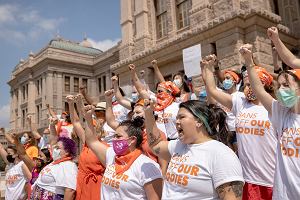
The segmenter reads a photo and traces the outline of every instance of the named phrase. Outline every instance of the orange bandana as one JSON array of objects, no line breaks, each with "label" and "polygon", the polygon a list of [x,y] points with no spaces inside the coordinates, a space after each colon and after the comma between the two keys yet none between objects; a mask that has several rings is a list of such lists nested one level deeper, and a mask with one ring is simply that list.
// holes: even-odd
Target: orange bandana
[{"label": "orange bandana", "polygon": [[157,103],[155,105],[155,111],[159,111],[163,110],[170,105],[171,105],[175,98],[171,95],[166,92],[161,92],[156,95],[157,99]]},{"label": "orange bandana", "polygon": [[62,162],[72,160],[72,157],[66,157],[62,158],[52,162],[53,165],[58,164]]},{"label": "orange bandana", "polygon": [[295,69],[291,70],[287,70],[290,72],[292,72],[300,81],[300,69]]},{"label": "orange bandana", "polygon": [[239,83],[240,79],[240,78],[237,73],[231,70],[227,70],[223,73],[225,74],[228,74],[233,78],[236,83]]},{"label": "orange bandana", "polygon": [[129,153],[129,154],[118,156],[116,154],[115,159],[115,168],[116,174],[120,174],[123,173],[129,169],[129,168],[133,163],[142,153],[143,152],[139,149],[135,149],[135,150]]},{"label": "orange bandana", "polygon": [[272,75],[268,73],[266,69],[261,67],[255,66],[256,71],[262,83],[263,83],[268,86],[270,86],[272,83],[273,79]]},{"label": "orange bandana", "polygon": [[180,93],[180,90],[173,82],[169,81],[164,81],[166,82],[162,82],[157,86],[163,88],[169,91],[172,96],[174,96],[179,93]]}]

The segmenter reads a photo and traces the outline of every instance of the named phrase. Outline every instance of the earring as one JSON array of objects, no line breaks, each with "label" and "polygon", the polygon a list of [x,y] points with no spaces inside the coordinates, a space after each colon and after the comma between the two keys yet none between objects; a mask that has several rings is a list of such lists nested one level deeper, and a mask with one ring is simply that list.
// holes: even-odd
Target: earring
[{"label": "earring", "polygon": [[198,122],[196,125],[197,128],[200,128],[201,126],[200,122],[199,124]]}]

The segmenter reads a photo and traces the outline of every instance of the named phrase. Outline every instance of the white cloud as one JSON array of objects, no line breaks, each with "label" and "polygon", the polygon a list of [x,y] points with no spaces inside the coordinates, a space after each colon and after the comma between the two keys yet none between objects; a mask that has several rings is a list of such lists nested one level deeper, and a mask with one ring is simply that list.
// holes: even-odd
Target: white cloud
[{"label": "white cloud", "polygon": [[104,40],[100,41],[96,41],[90,38],[86,39],[92,44],[93,48],[95,48],[99,49],[103,51],[105,51],[112,47],[116,45],[120,40],[119,38],[113,40],[109,39]]},{"label": "white cloud", "polygon": [[42,16],[38,11],[31,8],[23,7],[16,4],[2,4],[0,7],[0,39],[3,39],[12,43],[17,44],[20,42],[24,42],[30,39],[36,39],[46,33],[56,32],[59,26],[64,22],[64,18],[59,17],[55,18],[46,18]]},{"label": "white cloud", "polygon": [[0,127],[2,127],[9,128],[9,124],[10,112],[10,108],[9,104],[5,105],[0,106],[0,114],[1,112],[0,119]]}]

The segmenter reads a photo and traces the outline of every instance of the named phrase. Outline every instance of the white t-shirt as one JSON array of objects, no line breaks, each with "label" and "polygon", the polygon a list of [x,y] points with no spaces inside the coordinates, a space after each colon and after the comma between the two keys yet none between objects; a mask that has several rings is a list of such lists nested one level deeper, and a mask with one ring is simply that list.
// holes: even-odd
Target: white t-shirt
[{"label": "white t-shirt", "polygon": [[274,185],[273,190],[273,200],[293,200],[300,199],[300,115],[293,113],[290,109],[285,107],[281,105],[278,101],[274,100],[272,106],[272,116],[271,118],[273,125],[278,137],[277,155]]},{"label": "white t-shirt", "polygon": [[263,186],[271,187],[273,186],[275,167],[275,156],[277,141],[276,136],[268,115],[268,111],[261,105],[256,105],[248,101],[245,97],[243,93],[237,91],[232,97],[233,102],[232,112],[236,117],[236,132],[238,147],[238,153],[239,157],[243,170],[244,177],[246,182]]},{"label": "white t-shirt", "polygon": [[8,200],[17,200],[24,199],[24,198],[26,195],[25,186],[26,182],[27,182],[22,169],[22,165],[25,163],[22,161],[15,165],[13,164],[11,164],[8,166],[9,168],[7,172],[6,173],[6,179],[5,177],[6,182],[5,199]]},{"label": "white t-shirt", "polygon": [[65,161],[54,165],[51,163],[49,164],[45,167],[43,169],[40,173],[37,180],[36,181],[33,186],[36,185],[46,190],[56,194],[62,194],[63,196],[65,188],[69,188],[75,190],[76,190],[77,174],[78,169],[75,163],[71,161]]},{"label": "white t-shirt", "polygon": [[179,103],[175,102],[173,102],[173,103],[161,111],[156,111],[155,114],[158,115],[157,124],[158,128],[163,132],[165,133],[167,138],[174,139],[178,138],[178,133],[176,127],[176,118],[179,108]]},{"label": "white t-shirt", "polygon": [[127,119],[127,114],[128,114],[130,110],[127,109],[118,103],[119,104],[113,105],[113,107],[112,108],[114,116],[115,116],[115,118],[119,123]]},{"label": "white t-shirt", "polygon": [[101,190],[101,199],[104,200],[114,199],[131,200],[135,199],[138,200],[145,200],[147,199],[144,187],[145,184],[162,177],[159,165],[151,159],[146,156],[142,154],[133,162],[129,169],[122,174],[115,175],[115,168],[114,164],[115,160],[115,153],[112,148],[108,148],[106,154],[106,169],[102,179]]},{"label": "white t-shirt", "polygon": [[206,200],[219,199],[216,188],[223,184],[235,181],[239,181],[244,182],[240,163],[237,157],[233,151],[225,145],[215,140],[208,141],[204,143],[187,145],[180,142],[180,140],[174,140],[169,142],[168,147],[170,153],[172,157],[169,164],[164,184],[162,199],[179,200],[185,199],[194,200]]}]

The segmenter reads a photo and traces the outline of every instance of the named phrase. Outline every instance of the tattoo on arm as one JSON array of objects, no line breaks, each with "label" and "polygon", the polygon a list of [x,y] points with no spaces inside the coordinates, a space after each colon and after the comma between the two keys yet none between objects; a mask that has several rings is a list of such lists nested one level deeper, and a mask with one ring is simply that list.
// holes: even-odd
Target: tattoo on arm
[{"label": "tattoo on arm", "polygon": [[148,142],[150,147],[151,147],[157,144],[161,141],[161,139],[160,135],[156,136],[151,132],[149,134],[149,142]]},{"label": "tattoo on arm", "polygon": [[154,148],[154,151],[156,155],[159,155],[160,151],[160,147],[156,147],[158,148]]},{"label": "tattoo on arm", "polygon": [[228,195],[232,196],[233,193],[237,200],[238,199],[242,199],[243,186],[243,182],[237,181],[232,181],[234,182],[226,183],[222,185],[217,188],[217,192],[221,200],[222,199],[226,199],[224,198]]}]

